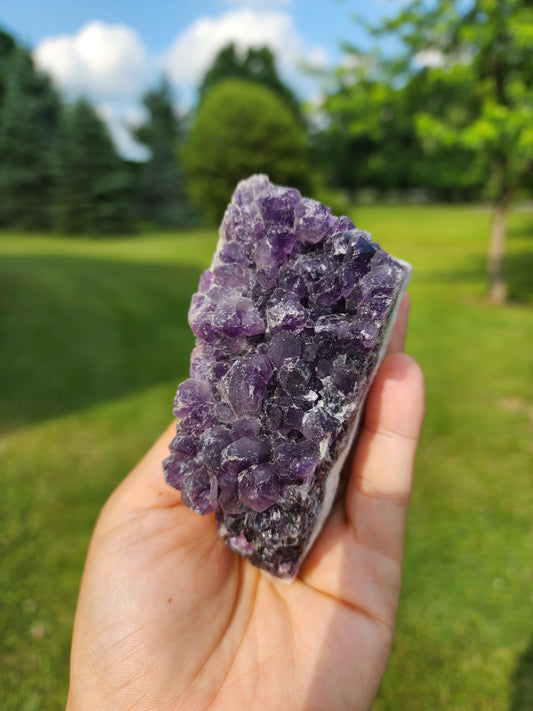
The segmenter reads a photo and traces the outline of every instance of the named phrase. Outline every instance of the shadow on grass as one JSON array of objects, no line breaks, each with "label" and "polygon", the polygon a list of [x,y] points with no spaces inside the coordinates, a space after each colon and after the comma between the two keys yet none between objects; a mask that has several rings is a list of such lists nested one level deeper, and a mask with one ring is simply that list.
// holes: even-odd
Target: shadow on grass
[{"label": "shadow on grass", "polygon": [[445,266],[440,270],[435,270],[427,271],[420,275],[417,274],[415,269],[414,277],[419,283],[432,284],[452,284],[469,283],[473,281],[483,281],[486,276],[486,261],[481,255],[470,255],[468,259],[459,267],[455,269],[451,269]]},{"label": "shadow on grass", "polygon": [[533,241],[531,250],[520,253],[514,253],[507,256],[505,262],[505,273],[508,285],[508,294],[510,302],[524,302],[528,303],[533,302]]},{"label": "shadow on grass", "polygon": [[134,392],[164,381],[176,382],[187,374],[193,338],[186,321],[191,295],[197,288],[199,270],[193,267],[150,265],[58,256],[40,257],[11,257],[0,260],[0,393],[0,432]]},{"label": "shadow on grass", "polygon": [[509,702],[509,711],[531,711],[533,708],[533,638],[531,638],[529,645],[525,651],[518,657],[511,679]]},{"label": "shadow on grass", "polygon": [[[504,261],[504,275],[508,289],[508,299],[510,303],[533,303],[533,241],[531,251],[526,251],[508,254]],[[415,273],[415,278],[420,283],[433,284],[456,284],[476,282],[486,283],[487,279],[486,258],[479,256],[472,256],[464,265],[455,270],[435,271],[427,272],[420,276]]]},{"label": "shadow on grass", "polygon": [[[513,240],[511,239],[530,238],[533,234],[533,212],[527,213],[516,213],[512,214],[508,231],[508,239]],[[517,219],[519,215],[519,219]]]},{"label": "shadow on grass", "polygon": [[507,254],[505,260],[504,268],[508,286],[508,294],[510,302],[533,302],[533,213],[521,214],[518,221],[511,219],[507,237]]}]

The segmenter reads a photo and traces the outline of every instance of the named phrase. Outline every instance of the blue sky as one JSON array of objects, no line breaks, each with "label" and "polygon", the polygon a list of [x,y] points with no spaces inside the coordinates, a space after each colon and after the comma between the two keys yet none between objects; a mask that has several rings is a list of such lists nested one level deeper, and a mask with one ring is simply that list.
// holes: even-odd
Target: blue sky
[{"label": "blue sky", "polygon": [[196,86],[219,49],[232,40],[240,47],[269,45],[276,54],[280,70],[285,79],[303,98],[311,99],[321,91],[318,81],[301,71],[300,64],[302,60],[321,68],[332,67],[342,60],[341,41],[369,45],[364,33],[350,17],[355,11],[371,21],[395,11],[403,0],[202,0],[188,2],[164,0],[46,0],[5,0],[0,5],[0,24],[33,49],[36,63],[53,77],[56,84],[66,96],[88,95],[108,123],[121,150],[132,157],[142,157],[130,140],[127,125],[137,123],[143,118],[139,97],[164,71],[175,88],[179,106],[185,108],[194,102]]}]

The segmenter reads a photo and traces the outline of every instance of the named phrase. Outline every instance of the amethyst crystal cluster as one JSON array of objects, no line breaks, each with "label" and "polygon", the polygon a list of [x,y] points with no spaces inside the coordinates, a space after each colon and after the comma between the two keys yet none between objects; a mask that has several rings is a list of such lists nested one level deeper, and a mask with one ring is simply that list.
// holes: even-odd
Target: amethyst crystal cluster
[{"label": "amethyst crystal cluster", "polygon": [[199,291],[193,296],[188,320],[198,343],[191,356],[190,378],[178,387],[173,411],[179,422],[164,467],[167,483],[181,490],[183,503],[200,514],[216,512],[218,531],[231,548],[279,578],[293,578],[330,510],[342,465],[367,391],[386,344],[398,302],[411,274],[409,266],[390,257],[363,231],[356,229],[349,218],[332,216],[329,208],[313,200],[301,197],[299,190],[273,185],[266,176],[256,175],[239,184],[224,217],[212,266],[200,278]]}]

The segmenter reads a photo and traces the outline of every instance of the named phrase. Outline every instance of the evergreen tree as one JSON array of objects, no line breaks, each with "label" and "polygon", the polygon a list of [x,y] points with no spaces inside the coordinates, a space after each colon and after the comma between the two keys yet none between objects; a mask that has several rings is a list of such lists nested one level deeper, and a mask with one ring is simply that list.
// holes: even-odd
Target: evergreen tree
[{"label": "evergreen tree", "polygon": [[220,219],[238,181],[254,173],[263,172],[276,182],[299,187],[306,191],[309,186],[308,178],[309,172],[304,135],[295,117],[281,99],[271,89],[256,83],[235,79],[217,83],[205,97],[198,109],[184,154],[189,175],[191,196],[206,216],[215,222]]},{"label": "evergreen tree", "polygon": [[234,44],[230,43],[220,50],[211,67],[206,73],[199,90],[200,103],[208,92],[218,83],[227,79],[240,79],[261,84],[269,88],[280,97],[296,117],[301,124],[305,123],[298,100],[293,92],[281,79],[276,68],[275,57],[269,48],[265,46],[260,48],[251,47],[245,52],[239,53]]},{"label": "evergreen tree", "polygon": [[130,227],[129,215],[130,210],[129,184],[125,167],[117,156],[106,126],[86,99],[80,99],[66,111],[61,137],[61,148],[58,155],[57,172],[57,186],[54,203],[54,220],[56,228],[65,233],[91,233],[95,234],[123,232]]},{"label": "evergreen tree", "polygon": [[135,137],[149,149],[150,157],[143,168],[140,197],[142,217],[162,227],[178,227],[190,224],[193,218],[192,212],[188,202],[185,184],[185,178],[179,162],[179,152],[182,136],[180,124],[174,110],[172,92],[167,80],[163,79],[158,87],[144,96],[143,102],[149,116],[147,122],[136,130]]},{"label": "evergreen tree", "polygon": [[24,49],[17,49],[12,57],[0,117],[0,222],[24,229],[45,229],[50,226],[51,218],[50,210],[54,188],[53,160],[57,147],[58,131],[62,109],[60,101],[48,78],[35,69],[29,52]]},{"label": "evergreen tree", "polygon": [[11,61],[15,53],[16,47],[16,41],[12,36],[0,28],[0,112],[1,112]]}]

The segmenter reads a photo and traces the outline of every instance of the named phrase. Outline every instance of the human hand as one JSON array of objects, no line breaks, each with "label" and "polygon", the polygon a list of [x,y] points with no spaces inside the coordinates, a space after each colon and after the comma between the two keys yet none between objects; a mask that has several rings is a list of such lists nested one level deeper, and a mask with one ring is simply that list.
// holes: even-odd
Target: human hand
[{"label": "human hand", "polygon": [[[174,431],[173,424],[107,501],[95,528],[82,581],[74,627],[68,711],[121,710],[154,711],[220,709],[334,711],[371,709],[390,653],[400,589],[404,530],[412,480],[412,467],[423,416],[423,386],[421,372],[413,359],[396,351],[385,358],[369,394],[363,425],[350,466],[346,495],[337,505],[292,585],[274,580],[232,552],[216,534],[214,515],[200,516],[181,504],[180,493],[165,484],[161,464]],[[405,334],[408,306],[404,300],[389,351],[401,350]]]}]

